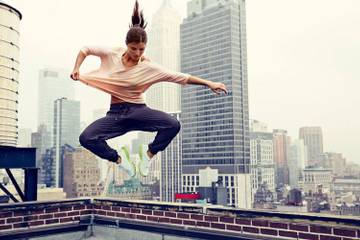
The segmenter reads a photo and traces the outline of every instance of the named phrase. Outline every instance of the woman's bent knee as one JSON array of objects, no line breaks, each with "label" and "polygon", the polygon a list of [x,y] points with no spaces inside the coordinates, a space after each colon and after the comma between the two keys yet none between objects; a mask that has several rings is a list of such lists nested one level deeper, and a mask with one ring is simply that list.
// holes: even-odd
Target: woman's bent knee
[{"label": "woman's bent knee", "polygon": [[172,126],[175,131],[178,132],[180,131],[181,127],[181,125],[179,121],[177,120],[176,119],[173,123],[173,126]]},{"label": "woman's bent knee", "polygon": [[89,139],[85,136],[87,135],[83,133],[81,135],[80,133],[79,140],[79,141],[82,146],[86,146],[88,142]]}]

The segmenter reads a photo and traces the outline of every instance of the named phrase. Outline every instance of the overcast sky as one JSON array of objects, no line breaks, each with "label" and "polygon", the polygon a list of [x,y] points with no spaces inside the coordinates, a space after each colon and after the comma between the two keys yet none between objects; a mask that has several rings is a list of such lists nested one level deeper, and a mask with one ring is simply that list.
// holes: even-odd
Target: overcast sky
[{"label": "overcast sky", "polygon": [[[276,128],[287,129],[291,138],[298,138],[298,129],[303,126],[321,126],[324,134],[324,151],[342,152],[347,160],[360,163],[359,139],[360,133],[360,116],[359,112],[360,96],[357,92],[360,88],[359,58],[360,54],[360,0],[247,0],[247,28],[250,117],[269,124],[270,129]],[[71,71],[78,51],[84,45],[99,45],[118,46],[123,44],[133,5],[135,0],[105,0],[99,1],[77,0],[38,0],[34,1],[24,0],[7,0],[24,14],[21,23],[21,54],[19,110],[19,127],[36,129],[37,122],[38,80],[38,70],[46,66],[61,67]],[[108,108],[109,96],[76,82],[76,98],[81,101],[81,119],[86,122],[91,120],[93,108]],[[140,5],[149,21],[163,0],[139,0]],[[183,17],[186,17],[186,0],[173,0],[173,4]],[[84,64],[83,71],[93,69],[98,62],[95,58],[89,58]]]}]

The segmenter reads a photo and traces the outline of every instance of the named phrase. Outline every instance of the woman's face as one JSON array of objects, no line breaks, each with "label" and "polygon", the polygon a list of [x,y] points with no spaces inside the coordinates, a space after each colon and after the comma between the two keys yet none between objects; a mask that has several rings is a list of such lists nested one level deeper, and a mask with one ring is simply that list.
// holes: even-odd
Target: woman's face
[{"label": "woman's face", "polygon": [[127,44],[127,48],[128,48],[127,52],[130,57],[133,61],[138,62],[142,56],[145,50],[146,44],[141,42],[142,43],[133,43],[135,42]]}]

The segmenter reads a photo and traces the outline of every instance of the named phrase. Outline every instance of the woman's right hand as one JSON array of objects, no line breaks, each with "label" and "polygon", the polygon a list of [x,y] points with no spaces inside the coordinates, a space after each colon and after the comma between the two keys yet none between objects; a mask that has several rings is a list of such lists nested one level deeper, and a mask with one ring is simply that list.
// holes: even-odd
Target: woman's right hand
[{"label": "woman's right hand", "polygon": [[71,74],[70,77],[75,81],[79,80],[79,76],[80,74],[78,69],[74,69]]}]

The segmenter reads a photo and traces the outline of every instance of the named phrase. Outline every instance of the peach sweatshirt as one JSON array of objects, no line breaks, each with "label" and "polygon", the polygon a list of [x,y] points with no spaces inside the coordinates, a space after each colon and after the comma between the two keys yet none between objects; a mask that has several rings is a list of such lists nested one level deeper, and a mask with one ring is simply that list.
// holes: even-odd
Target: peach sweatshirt
[{"label": "peach sweatshirt", "polygon": [[80,50],[86,55],[94,55],[101,58],[101,64],[99,69],[84,74],[80,74],[79,81],[110,94],[112,97],[111,103],[125,102],[134,103],[145,103],[144,100],[143,93],[153,84],[164,81],[186,85],[190,75],[168,70],[157,64],[146,60],[140,62],[133,67],[127,68],[123,65],[121,59],[126,50],[123,48],[88,47],[84,47]]}]

